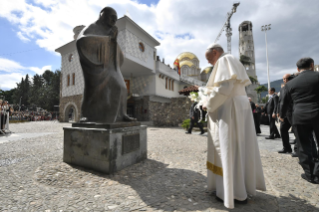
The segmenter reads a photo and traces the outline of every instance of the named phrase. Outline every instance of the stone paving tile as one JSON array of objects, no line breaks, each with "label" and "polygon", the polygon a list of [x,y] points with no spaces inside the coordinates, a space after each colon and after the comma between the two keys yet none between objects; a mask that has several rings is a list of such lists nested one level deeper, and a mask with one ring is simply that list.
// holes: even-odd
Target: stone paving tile
[{"label": "stone paving tile", "polygon": [[[63,126],[71,126],[67,123],[35,122],[36,123],[13,124],[10,129],[16,133],[34,133],[45,132],[54,133],[49,135],[11,141],[0,144],[0,211],[154,211],[229,211],[221,203],[216,201],[214,196],[206,190],[206,137],[197,135],[185,135],[184,131],[178,128],[148,128],[148,159],[143,162],[129,167],[113,175],[107,175],[62,163],[63,139]],[[300,178],[302,171],[297,159],[287,155],[281,155],[266,149],[261,149],[261,154],[266,180],[267,192],[258,192],[255,197],[250,198],[247,205],[236,205],[234,211],[319,211],[319,187],[305,181]],[[259,137],[259,142],[264,142],[263,137]],[[268,128],[261,129],[266,132]]]}]

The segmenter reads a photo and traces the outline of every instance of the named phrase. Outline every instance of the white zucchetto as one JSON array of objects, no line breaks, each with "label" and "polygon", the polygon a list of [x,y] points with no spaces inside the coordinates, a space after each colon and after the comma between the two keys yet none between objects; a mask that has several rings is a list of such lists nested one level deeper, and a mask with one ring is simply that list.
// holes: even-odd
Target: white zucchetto
[{"label": "white zucchetto", "polygon": [[214,48],[217,48],[218,47],[223,49],[222,46],[216,43],[214,43],[210,44],[207,48],[207,50]]}]

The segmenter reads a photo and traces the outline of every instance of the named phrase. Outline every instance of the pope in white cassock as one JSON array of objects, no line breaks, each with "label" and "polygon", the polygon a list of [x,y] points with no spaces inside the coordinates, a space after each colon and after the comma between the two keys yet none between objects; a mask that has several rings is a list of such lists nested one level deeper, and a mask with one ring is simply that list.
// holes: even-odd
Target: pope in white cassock
[{"label": "pope in white cassock", "polygon": [[216,192],[217,198],[223,200],[225,207],[232,209],[234,206],[234,202],[241,203],[247,203],[247,195],[256,195],[256,189],[261,190],[266,190],[263,172],[251,108],[245,89],[245,87],[251,83],[244,67],[238,59],[231,55],[225,53],[219,44],[213,44],[208,47],[206,54],[207,61],[214,66],[206,87],[199,87],[199,94],[202,100],[197,104],[207,108],[208,120],[208,154],[207,158],[208,180],[208,189]]}]

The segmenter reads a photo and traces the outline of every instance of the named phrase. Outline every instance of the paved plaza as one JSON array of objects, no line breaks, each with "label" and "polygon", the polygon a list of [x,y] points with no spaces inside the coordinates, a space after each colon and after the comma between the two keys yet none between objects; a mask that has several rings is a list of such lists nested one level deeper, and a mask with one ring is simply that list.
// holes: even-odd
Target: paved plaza
[{"label": "paved plaza", "polygon": [[240,211],[244,212],[253,211],[257,212],[264,211],[319,211],[319,185],[311,184],[301,179],[302,170],[298,163],[298,159],[287,154],[281,155],[275,151],[282,149],[281,139],[269,141],[265,139],[269,132],[268,126],[262,126],[262,135],[258,137],[262,161],[267,187],[267,192],[257,192],[257,196],[248,199],[248,205],[235,205],[235,209],[229,210],[221,203],[216,201],[215,196],[206,190],[206,172],[207,136],[200,136],[197,132],[187,136],[182,128],[163,128],[149,127],[147,131],[148,135],[148,159],[143,162],[129,167],[113,175],[106,175],[66,164],[62,162],[63,144],[63,127],[71,125],[67,123],[49,122],[31,122],[33,123],[13,124],[9,127],[14,133],[10,136],[0,138],[0,211],[120,211]]}]

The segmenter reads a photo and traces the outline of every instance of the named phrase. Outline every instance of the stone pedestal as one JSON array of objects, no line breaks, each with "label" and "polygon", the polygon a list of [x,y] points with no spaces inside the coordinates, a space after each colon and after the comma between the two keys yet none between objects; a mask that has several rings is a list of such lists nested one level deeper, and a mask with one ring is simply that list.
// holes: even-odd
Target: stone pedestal
[{"label": "stone pedestal", "polygon": [[67,163],[84,167],[104,173],[110,174],[120,170],[128,166],[139,162],[147,158],[147,140],[146,127],[137,122],[123,122],[114,124],[102,123],[75,123],[70,127],[64,127],[64,148],[63,161]]}]

